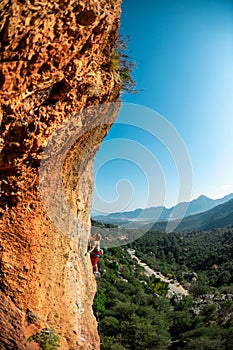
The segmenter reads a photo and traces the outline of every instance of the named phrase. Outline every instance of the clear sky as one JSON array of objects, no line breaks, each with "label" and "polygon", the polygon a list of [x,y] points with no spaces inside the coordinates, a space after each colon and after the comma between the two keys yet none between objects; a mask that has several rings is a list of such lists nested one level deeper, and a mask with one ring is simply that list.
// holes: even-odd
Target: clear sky
[{"label": "clear sky", "polygon": [[[129,55],[136,60],[136,69],[133,76],[137,83],[138,95],[122,94],[122,101],[139,105],[127,112],[127,108],[120,113],[119,118],[104,141],[95,161],[95,189],[93,209],[105,212],[122,211],[160,205],[171,206],[182,200],[189,200],[203,194],[213,198],[219,198],[233,191],[233,0],[145,0],[144,2],[136,0],[123,0],[121,22],[121,34],[130,36]],[[192,181],[192,193],[180,188],[186,186],[181,166],[183,156],[188,175],[188,187]],[[169,144],[169,132],[173,133],[172,141],[184,143],[180,150],[180,158],[176,153],[176,146]],[[152,120],[153,130],[144,130],[143,121]],[[190,174],[186,151],[189,155],[192,169],[192,177]],[[161,136],[160,123],[164,123],[163,131],[166,135]],[[134,123],[131,113],[138,114]],[[148,108],[155,113],[154,119],[148,111]],[[148,165],[152,165],[148,176]],[[141,164],[146,159],[148,164]],[[130,125],[126,125],[129,117]]]}]

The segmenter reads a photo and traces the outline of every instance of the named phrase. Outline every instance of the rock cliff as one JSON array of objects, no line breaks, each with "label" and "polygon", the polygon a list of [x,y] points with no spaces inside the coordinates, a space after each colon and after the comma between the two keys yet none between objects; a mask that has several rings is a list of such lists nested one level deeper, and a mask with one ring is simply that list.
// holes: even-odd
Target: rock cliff
[{"label": "rock cliff", "polygon": [[[1,55],[0,78],[0,161],[1,201],[0,216],[1,220],[0,237],[0,349],[38,349],[38,344],[27,341],[28,337],[39,332],[43,329],[53,329],[60,335],[60,346],[61,350],[76,349],[99,349],[99,339],[96,322],[92,310],[92,303],[96,288],[89,259],[84,256],[90,231],[90,211],[93,187],[92,162],[99,145],[117,114],[117,108],[110,109],[106,103],[115,101],[119,99],[120,84],[111,65],[112,50],[117,37],[120,13],[120,0],[55,0],[51,2],[44,0],[2,0],[0,5]],[[97,109],[89,108],[100,104],[106,104]],[[43,152],[48,144],[46,157]],[[55,133],[55,139],[49,139]],[[64,198],[66,204],[62,207]]]}]

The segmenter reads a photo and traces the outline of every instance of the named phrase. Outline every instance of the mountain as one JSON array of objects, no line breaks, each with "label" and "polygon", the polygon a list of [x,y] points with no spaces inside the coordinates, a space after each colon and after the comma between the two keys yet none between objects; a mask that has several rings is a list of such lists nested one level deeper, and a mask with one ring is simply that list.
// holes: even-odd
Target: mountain
[{"label": "mountain", "polygon": [[185,215],[185,217],[202,212],[203,212],[215,207],[216,206],[224,203],[229,201],[229,200],[233,199],[233,193],[228,195],[227,195],[219,199],[212,199],[202,195],[196,199],[190,202],[188,209]]},{"label": "mountain", "polygon": [[[233,225],[233,198],[225,203],[219,205],[207,211],[184,218],[177,226],[175,230],[177,232],[185,232],[205,230],[215,229],[219,228],[223,228],[229,225]],[[169,221],[163,221],[165,222],[156,223],[153,228],[159,230],[165,230],[165,229]],[[176,219],[172,222],[175,227],[176,225]]]},{"label": "mountain", "polygon": [[126,224],[131,222],[140,223],[147,223],[183,218],[181,217],[186,217],[206,211],[228,201],[233,198],[233,193],[218,199],[212,199],[202,195],[195,199],[190,202],[182,202],[170,208],[168,208],[161,206],[154,207],[143,209],[139,208],[133,211],[123,212],[111,213],[107,215],[99,215],[93,216],[93,220],[94,219],[100,222],[113,224],[118,225]]}]

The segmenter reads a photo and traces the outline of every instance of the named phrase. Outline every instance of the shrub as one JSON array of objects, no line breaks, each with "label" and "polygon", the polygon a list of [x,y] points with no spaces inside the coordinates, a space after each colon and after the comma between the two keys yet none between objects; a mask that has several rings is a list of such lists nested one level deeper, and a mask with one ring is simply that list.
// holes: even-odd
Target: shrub
[{"label": "shrub", "polygon": [[45,350],[55,350],[59,347],[59,343],[60,339],[58,335],[56,333],[54,329],[50,328],[46,329],[44,329],[40,332],[35,334],[35,335],[30,336],[28,339],[29,342],[36,342],[40,347],[40,349]]},{"label": "shrub", "polygon": [[118,73],[121,81],[122,86],[122,90],[129,93],[137,93],[136,89],[135,91],[136,83],[132,77],[132,72],[135,66],[135,64],[126,52],[128,47],[129,37],[127,37],[119,36],[119,37],[114,48],[112,52],[111,66],[112,70]]}]

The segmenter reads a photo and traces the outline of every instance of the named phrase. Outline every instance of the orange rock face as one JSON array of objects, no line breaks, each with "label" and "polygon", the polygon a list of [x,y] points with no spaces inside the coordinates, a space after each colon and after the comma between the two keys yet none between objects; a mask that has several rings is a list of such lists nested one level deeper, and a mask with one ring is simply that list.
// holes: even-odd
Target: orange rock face
[{"label": "orange rock face", "polygon": [[94,157],[99,145],[117,114],[117,109],[107,105],[93,109],[94,106],[118,100],[120,84],[111,66],[111,55],[118,31],[120,11],[120,2],[109,0],[91,0],[81,1],[70,0],[38,1],[2,0],[0,6],[1,45],[0,52],[1,61],[0,70],[0,162],[1,200],[0,217],[1,221],[0,238],[0,349],[38,349],[38,345],[27,341],[28,337],[46,328],[52,328],[60,335],[60,346],[61,350],[82,349],[99,349],[99,339],[96,322],[92,310],[92,304],[96,286],[89,259],[84,256],[90,231],[90,211],[93,186],[92,165]]}]

